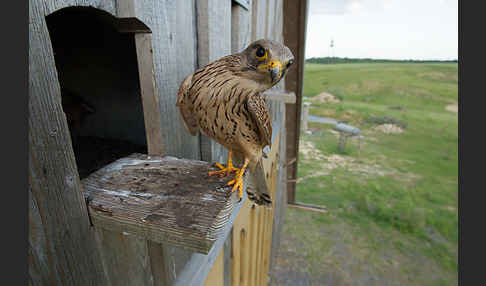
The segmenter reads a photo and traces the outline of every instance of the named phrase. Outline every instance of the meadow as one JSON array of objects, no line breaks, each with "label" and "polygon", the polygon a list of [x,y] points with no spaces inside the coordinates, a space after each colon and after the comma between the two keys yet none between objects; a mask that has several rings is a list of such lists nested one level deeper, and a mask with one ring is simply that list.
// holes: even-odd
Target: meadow
[{"label": "meadow", "polygon": [[298,202],[327,206],[328,214],[317,213],[287,208],[279,259],[275,268],[304,277],[313,285],[457,285],[458,275],[458,112],[458,63],[392,63],[314,64],[306,63],[304,77],[304,101],[311,102],[310,114],[335,119],[360,128],[362,137],[349,138],[344,151],[338,151],[338,133],[332,130],[333,125],[309,122],[309,132],[301,133],[296,198]]}]

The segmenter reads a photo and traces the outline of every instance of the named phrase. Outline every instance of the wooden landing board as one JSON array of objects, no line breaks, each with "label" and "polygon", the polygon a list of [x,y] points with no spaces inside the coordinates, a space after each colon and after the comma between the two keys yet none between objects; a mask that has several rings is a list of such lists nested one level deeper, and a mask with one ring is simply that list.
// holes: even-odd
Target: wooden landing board
[{"label": "wooden landing board", "polygon": [[136,153],[118,160],[106,166],[82,180],[83,187],[91,220],[94,226],[122,233],[137,235],[159,243],[167,243],[200,253],[208,254],[215,241],[225,235],[224,231],[236,216],[233,212],[238,212],[244,199],[239,204],[235,193],[231,193],[231,187],[225,184],[234,177],[221,178],[214,176],[208,176],[208,171],[215,170],[211,163],[200,161],[148,155]]}]

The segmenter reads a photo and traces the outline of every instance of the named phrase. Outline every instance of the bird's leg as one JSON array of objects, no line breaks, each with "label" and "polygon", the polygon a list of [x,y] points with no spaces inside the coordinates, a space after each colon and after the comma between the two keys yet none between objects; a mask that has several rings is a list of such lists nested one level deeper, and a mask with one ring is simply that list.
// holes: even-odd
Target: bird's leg
[{"label": "bird's leg", "polygon": [[218,174],[222,177],[229,176],[233,171],[237,171],[241,170],[239,168],[235,168],[232,163],[232,152],[230,149],[229,153],[228,162],[226,169],[224,166],[217,162],[215,164],[221,169],[218,171],[212,171],[207,174],[211,175],[209,176]]},{"label": "bird's leg", "polygon": [[241,199],[243,195],[243,176],[245,172],[245,170],[249,162],[249,158],[245,158],[243,166],[237,172],[235,177],[232,181],[228,182],[228,185],[233,185],[232,192],[234,192],[237,188],[238,190],[238,198]]}]

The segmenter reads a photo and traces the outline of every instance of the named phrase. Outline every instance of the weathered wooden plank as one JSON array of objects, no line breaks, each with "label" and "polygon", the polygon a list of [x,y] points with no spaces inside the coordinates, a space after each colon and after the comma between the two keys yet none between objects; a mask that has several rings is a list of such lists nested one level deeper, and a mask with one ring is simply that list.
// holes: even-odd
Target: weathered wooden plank
[{"label": "weathered wooden plank", "polygon": [[198,286],[203,284],[213,264],[224,244],[228,236],[234,221],[238,215],[241,208],[247,200],[247,196],[245,192],[241,203],[237,204],[234,211],[229,219],[232,223],[227,224],[223,232],[223,235],[216,241],[208,254],[206,255],[198,253],[188,253],[185,249],[164,247],[164,251],[171,250],[171,252],[166,254],[165,262],[168,267],[167,270],[169,274],[169,285],[184,286]]},{"label": "weathered wooden plank", "polygon": [[179,112],[176,106],[177,92],[180,85],[184,78],[195,70],[196,64],[195,44],[196,46],[195,26],[194,1],[188,0],[174,1],[163,0],[159,1],[136,1],[135,5],[136,17],[150,28],[152,32],[152,41],[155,85],[160,109],[161,135],[164,140],[164,155],[177,156],[190,159],[200,159],[199,136],[192,136],[186,131],[180,118]]},{"label": "weathered wooden plank", "polygon": [[[196,1],[197,21],[198,57],[198,66],[201,67],[224,56],[231,54],[231,1],[205,0]],[[227,158],[228,154],[227,150],[222,146],[213,140],[206,136],[201,134],[200,137],[201,159],[205,161],[212,162],[218,161],[223,162]]]},{"label": "weathered wooden plank", "polygon": [[275,4],[276,4],[275,10],[274,27],[273,33],[274,33],[275,40],[280,42],[284,42],[283,37],[283,15],[284,13],[283,8],[283,4],[284,0],[277,0]]},{"label": "weathered wooden plank", "polygon": [[[174,35],[176,42],[176,53],[177,89],[188,75],[194,72],[198,65],[197,34],[196,4],[194,0],[184,0],[182,1],[176,1],[176,34]],[[177,112],[176,118],[179,123],[179,127],[184,134],[181,141],[175,142],[175,144],[182,144],[182,150],[189,149],[194,150],[195,154],[187,157],[184,152],[178,153],[177,156],[181,156],[185,158],[201,160],[200,139],[200,135],[192,136],[182,127],[182,121],[180,120],[180,116]],[[190,137],[190,141],[186,142],[186,138]],[[171,104],[175,105],[175,100]]]},{"label": "weathered wooden plank", "polygon": [[89,202],[89,209],[92,222],[95,226],[110,230],[138,235],[156,242],[166,242],[195,251],[207,254],[217,239],[223,234],[224,228],[228,223],[236,204],[237,196],[230,191],[232,187],[225,184],[232,178],[223,179],[216,176],[208,176],[207,172],[213,169],[209,163],[169,157],[151,156],[140,154],[134,154],[118,160],[108,165],[87,177],[82,182],[85,194]]},{"label": "weathered wooden plank", "polygon": [[150,264],[153,280],[153,286],[163,286],[170,285],[168,281],[168,274],[167,270],[168,268],[165,262],[164,248],[163,244],[154,242],[147,239],[148,254],[150,258]]},{"label": "weathered wooden plank", "polygon": [[255,242],[256,242],[254,246],[254,260],[255,270],[253,273],[252,281],[251,285],[258,285],[259,276],[260,276],[262,270],[261,269],[261,260],[260,258],[262,241],[261,237],[262,233],[262,228],[263,226],[261,221],[262,215],[264,210],[262,208],[258,207],[256,210],[255,214],[256,214],[252,223],[255,224],[255,230],[256,228],[255,237],[256,237]]},{"label": "weathered wooden plank", "polygon": [[276,199],[277,193],[282,190],[277,189],[278,175],[280,171],[278,167],[281,137],[281,132],[282,128],[279,127],[280,121],[279,124],[275,124],[276,126],[277,135],[275,136],[273,146],[276,146],[269,153],[264,165],[265,171],[268,176],[268,183],[271,196],[273,200],[272,203],[272,208],[263,208],[263,232],[262,239],[261,264],[260,285],[267,285],[269,280],[270,260],[273,232],[273,222],[278,200]]},{"label": "weathered wooden plank", "polygon": [[[263,285],[268,279],[271,241],[272,237],[272,226],[274,207],[268,208],[256,205],[248,201],[243,206],[238,218],[233,225],[233,236],[231,258],[231,285]],[[266,175],[268,173],[270,191],[272,198],[277,192],[277,176],[279,173],[277,169],[277,163],[279,158],[281,129],[278,122],[274,122],[274,131],[272,141],[272,147],[267,157],[263,163]]]},{"label": "weathered wooden plank", "polygon": [[32,197],[30,186],[29,188],[28,194],[29,198],[29,248],[28,252],[29,270],[28,268],[29,276],[29,283],[33,285],[37,285],[60,284],[59,275],[56,270],[51,268],[49,264],[49,258],[47,255],[48,248],[46,234],[45,234],[38,207]]},{"label": "weathered wooden plank", "polygon": [[46,16],[58,10],[68,7],[92,7],[104,11],[113,15],[113,16],[117,16],[117,0],[65,0],[61,1],[57,0],[45,0],[47,1],[39,0],[30,0],[29,3],[36,3],[36,5],[42,5],[43,16]]},{"label": "weathered wooden plank", "polygon": [[266,0],[267,4],[265,22],[265,38],[276,40],[275,37],[277,36],[275,32],[274,31],[274,27],[275,23],[274,22],[275,16],[276,10],[275,12],[276,0]]},{"label": "weathered wooden plank", "polygon": [[[308,6],[306,0],[299,0],[295,1],[284,1],[284,27],[283,32],[284,42],[293,53],[295,60],[293,67],[289,71],[285,78],[286,90],[296,93],[296,105],[288,104],[286,108],[287,149],[286,153],[289,158],[296,158],[298,162],[298,152],[300,132],[300,116],[302,100],[303,72],[306,34],[307,14]],[[287,186],[287,196],[288,202],[295,202],[295,181],[290,181]],[[297,175],[297,164],[293,164],[288,167],[288,180],[294,180]]]},{"label": "weathered wooden plank", "polygon": [[240,52],[244,49],[250,44],[251,36],[251,2],[249,0],[248,9],[243,8],[242,6],[236,3],[233,3],[231,13],[232,20],[231,27],[231,52],[236,53]]},{"label": "weathered wooden plank", "polygon": [[120,18],[136,17],[136,6],[135,1],[131,0],[118,0],[116,8],[117,8],[117,16]]},{"label": "weathered wooden plank", "polygon": [[29,182],[31,206],[29,221],[36,230],[29,234],[31,258],[29,262],[31,284],[46,280],[49,284],[80,285],[106,285],[106,279],[93,237],[93,232],[90,228],[86,206],[82,194],[66,119],[62,109],[59,83],[55,66],[53,53],[44,17],[50,12],[49,7],[61,8],[67,4],[59,1],[29,1]]},{"label": "weathered wooden plank", "polygon": [[250,244],[251,240],[250,236],[250,211],[252,208],[253,203],[247,200],[243,205],[239,215],[233,226],[232,234],[231,271],[231,286],[244,285],[248,286],[250,277],[249,270],[251,266],[250,261]]},{"label": "weathered wooden plank", "polygon": [[[279,170],[277,182],[276,193],[273,200],[274,202],[274,213],[272,227],[272,239],[270,257],[270,264],[269,268],[271,270],[276,260],[280,243],[280,236],[287,203],[286,195],[287,195],[286,189],[287,185],[286,178],[287,178],[286,151],[286,128],[282,128],[280,135],[280,140],[278,164],[277,169]],[[280,104],[279,114],[281,115],[280,123],[284,126],[286,126],[285,119],[285,104]]]},{"label": "weathered wooden plank", "polygon": [[258,40],[266,37],[267,14],[267,0],[253,0],[252,7],[252,38],[251,36],[252,41]]},{"label": "weathered wooden plank", "polygon": [[198,65],[201,67],[221,57],[231,53],[231,1],[204,0],[196,1],[197,19],[198,51]]},{"label": "weathered wooden plank", "polygon": [[99,229],[97,233],[99,245],[102,250],[103,261],[110,280],[110,285],[153,285],[153,280],[146,239],[125,233],[115,232],[103,229]]},{"label": "weathered wooden plank", "polygon": [[164,145],[161,128],[161,117],[159,103],[158,93],[155,86],[154,77],[153,52],[152,45],[152,35],[148,33],[134,35],[137,53],[139,75],[140,85],[144,114],[145,130],[147,141],[148,154],[155,155],[162,155],[163,153]]}]

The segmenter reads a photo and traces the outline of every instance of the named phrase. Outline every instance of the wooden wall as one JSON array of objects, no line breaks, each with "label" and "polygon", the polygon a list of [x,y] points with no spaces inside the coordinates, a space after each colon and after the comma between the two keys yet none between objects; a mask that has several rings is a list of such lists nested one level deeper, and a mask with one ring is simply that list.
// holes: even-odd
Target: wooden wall
[{"label": "wooden wall", "polygon": [[[227,152],[217,144],[201,136],[191,136],[184,128],[175,105],[178,88],[183,79],[198,67],[227,54],[238,51],[255,39],[266,38],[283,41],[284,0],[252,0],[248,10],[230,1],[206,0],[151,1],[113,0],[29,0],[29,249],[29,285],[201,285],[204,281],[185,278],[188,266],[206,264],[207,268],[199,268],[199,275],[225,285],[266,285],[269,268],[278,248],[280,228],[286,201],[286,155],[285,104],[278,101],[268,101],[273,122],[279,124],[278,143],[274,149],[279,151],[275,158],[274,167],[278,172],[272,175],[274,208],[270,210],[251,206],[248,201],[231,235],[218,256],[210,257],[196,254],[168,245],[155,243],[141,238],[91,227],[77,169],[66,119],[62,110],[59,82],[45,17],[65,7],[78,6],[95,8],[119,18],[121,26],[128,32],[136,32],[135,39],[148,150],[149,154],[166,155],[211,161],[226,161]],[[235,258],[237,249],[242,249],[238,264],[244,271],[237,275]],[[254,284],[248,280],[237,279],[241,273],[251,273],[247,277],[261,282]],[[273,89],[284,90],[286,84],[282,81]],[[222,278],[216,276],[208,273],[224,273]],[[150,30],[140,29],[140,22]]]}]

